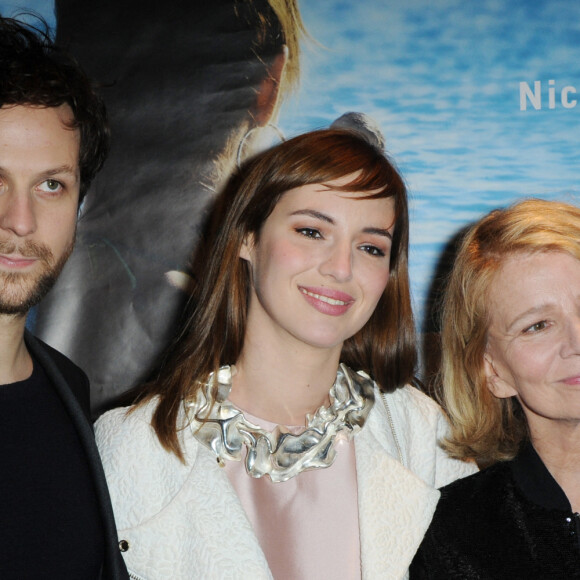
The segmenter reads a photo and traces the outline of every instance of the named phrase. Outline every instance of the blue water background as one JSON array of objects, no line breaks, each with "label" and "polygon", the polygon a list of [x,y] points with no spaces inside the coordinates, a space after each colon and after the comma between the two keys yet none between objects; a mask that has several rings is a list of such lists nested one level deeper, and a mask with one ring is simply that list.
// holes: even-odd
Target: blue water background
[{"label": "blue water background", "polygon": [[[505,205],[522,196],[535,196],[578,203],[580,155],[578,140],[580,106],[564,109],[558,97],[563,86],[573,86],[580,92],[580,3],[570,0],[512,1],[500,0],[407,0],[403,2],[380,0],[327,0],[300,3],[305,24],[321,46],[311,45],[304,53],[304,75],[299,95],[282,110],[280,126],[290,135],[326,125],[348,110],[358,110],[372,115],[384,130],[388,149],[407,180],[411,197],[411,279],[418,322],[423,320],[425,301],[433,273],[443,247],[456,232],[491,209]],[[532,89],[538,79],[542,84],[542,109],[536,110],[527,102],[527,111],[520,111],[520,82],[527,82]],[[555,108],[549,109],[548,81],[553,79],[556,96]]]}]

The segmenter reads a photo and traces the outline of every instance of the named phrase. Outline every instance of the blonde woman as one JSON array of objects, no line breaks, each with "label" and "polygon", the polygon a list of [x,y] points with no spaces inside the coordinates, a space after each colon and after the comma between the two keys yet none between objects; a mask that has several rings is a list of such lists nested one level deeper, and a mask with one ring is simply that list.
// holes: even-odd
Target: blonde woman
[{"label": "blonde woman", "polygon": [[492,212],[471,229],[461,246],[446,295],[443,317],[443,400],[453,427],[445,446],[452,457],[474,459],[491,467],[443,489],[436,515],[412,567],[411,578],[452,579],[580,579],[580,292],[580,208],[569,204],[528,199],[506,209]]}]

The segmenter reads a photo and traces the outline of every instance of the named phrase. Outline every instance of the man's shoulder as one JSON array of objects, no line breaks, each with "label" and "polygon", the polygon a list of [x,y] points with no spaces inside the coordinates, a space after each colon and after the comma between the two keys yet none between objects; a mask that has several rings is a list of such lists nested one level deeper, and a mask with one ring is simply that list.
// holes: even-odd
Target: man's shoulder
[{"label": "man's shoulder", "polygon": [[51,381],[58,380],[51,365],[47,366],[47,361],[51,361],[54,366],[68,387],[73,393],[81,405],[86,414],[90,413],[90,398],[89,381],[87,376],[82,369],[75,364],[66,356],[37,337],[26,331],[25,338],[27,346],[33,357],[44,369]]},{"label": "man's shoulder", "polygon": [[29,333],[25,333],[25,338],[28,348],[32,347],[43,350],[46,354],[52,358],[58,367],[70,372],[73,372],[80,377],[84,377],[86,380],[86,375],[83,370],[74,363],[65,355],[37,337]]}]

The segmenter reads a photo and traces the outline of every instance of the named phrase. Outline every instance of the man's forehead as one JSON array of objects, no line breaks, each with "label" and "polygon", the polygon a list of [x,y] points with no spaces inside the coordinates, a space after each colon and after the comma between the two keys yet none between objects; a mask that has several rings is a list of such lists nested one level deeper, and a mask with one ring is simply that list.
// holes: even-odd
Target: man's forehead
[{"label": "man's forehead", "polygon": [[78,172],[80,145],[80,131],[75,127],[72,111],[68,105],[48,108],[30,105],[4,105],[0,110],[0,165],[12,165],[16,170],[31,166],[39,166],[39,170],[51,171],[55,168],[68,166]]},{"label": "man's forehead", "polygon": [[55,107],[49,107],[28,103],[18,104],[5,104],[0,107],[0,130],[6,129],[11,125],[22,128],[28,131],[35,125],[49,129],[62,129],[66,131],[72,131],[80,144],[80,131],[76,126],[74,114],[70,106],[65,103]]}]

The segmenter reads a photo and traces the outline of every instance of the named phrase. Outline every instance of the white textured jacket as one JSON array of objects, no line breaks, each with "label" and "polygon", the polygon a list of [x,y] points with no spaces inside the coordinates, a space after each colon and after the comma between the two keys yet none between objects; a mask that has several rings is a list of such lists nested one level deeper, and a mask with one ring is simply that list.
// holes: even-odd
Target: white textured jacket
[{"label": "white textured jacket", "polygon": [[[150,423],[155,401],[127,415],[125,409],[116,409],[105,414],[96,424],[96,434],[111,495],[120,540],[126,549],[123,555],[132,578],[148,580],[246,580],[272,579],[265,556],[225,471],[219,467],[213,454],[196,441],[189,430],[182,430],[181,435],[186,461],[185,465],[161,447]],[[406,578],[409,565],[431,520],[439,495],[435,488],[474,472],[476,466],[448,458],[436,443],[446,433],[447,425],[439,407],[429,398],[413,387],[405,387],[386,396],[388,408],[377,391],[375,404],[362,431],[355,436],[362,571],[363,579],[384,580]],[[400,449],[404,465],[399,460]]]}]

